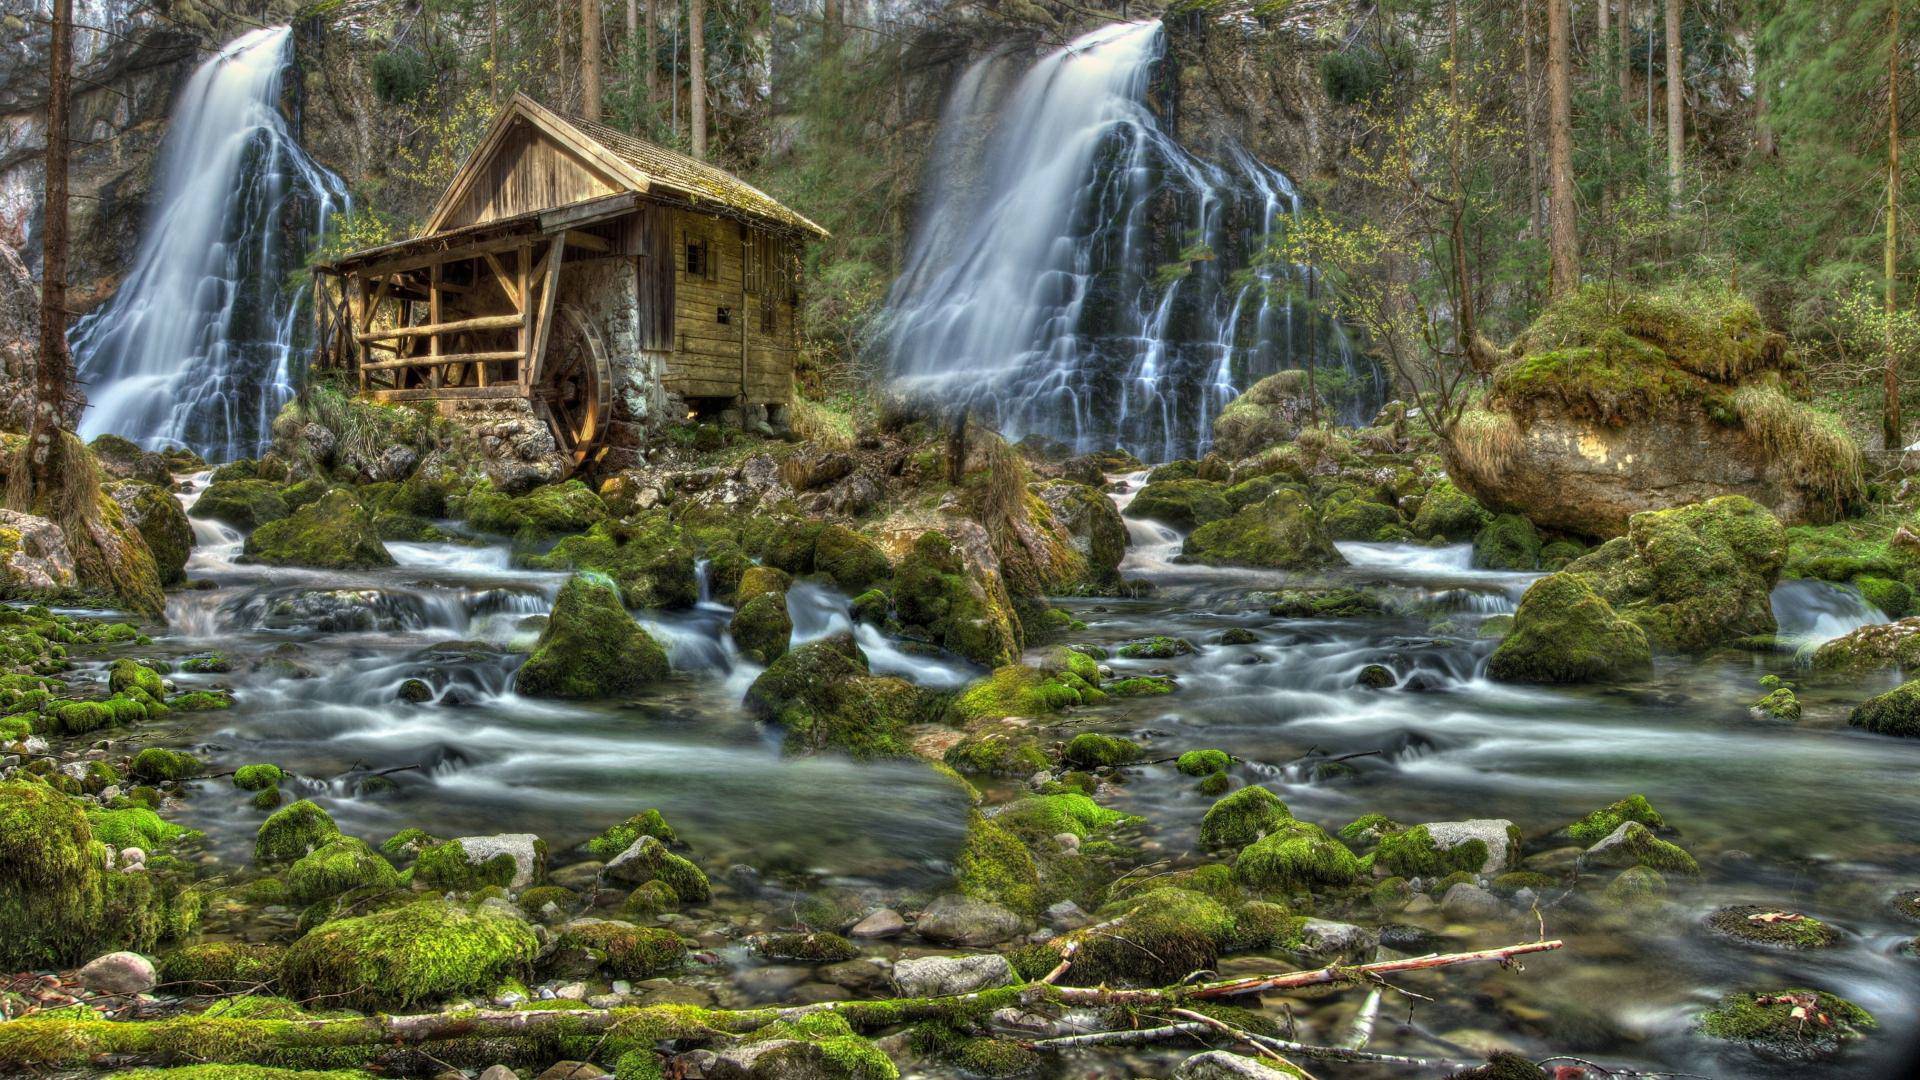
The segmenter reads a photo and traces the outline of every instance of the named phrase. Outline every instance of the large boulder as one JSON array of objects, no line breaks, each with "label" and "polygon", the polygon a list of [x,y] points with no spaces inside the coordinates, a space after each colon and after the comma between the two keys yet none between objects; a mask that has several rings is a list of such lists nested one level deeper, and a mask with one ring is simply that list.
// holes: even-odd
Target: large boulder
[{"label": "large boulder", "polygon": [[250,530],[268,522],[285,518],[290,512],[279,486],[270,481],[253,479],[214,481],[203,491],[188,511],[192,517],[219,521],[242,530]]},{"label": "large boulder", "polygon": [[1284,569],[1310,569],[1345,564],[1322,526],[1318,514],[1304,496],[1290,489],[1279,489],[1261,501],[1245,507],[1226,518],[1202,525],[1189,536],[1182,550],[1189,560],[1212,565],[1236,565]]},{"label": "large boulder", "polygon": [[165,488],[173,482],[166,459],[161,454],[143,449],[130,441],[114,434],[101,434],[88,445],[107,477],[119,480],[135,480]]},{"label": "large boulder", "polygon": [[1056,523],[1066,531],[1069,543],[1085,559],[1088,577],[1097,582],[1111,581],[1115,576],[1129,541],[1125,523],[1111,499],[1096,488],[1069,480],[1053,480],[1035,484],[1034,490],[1052,513]]},{"label": "large boulder", "polygon": [[1213,423],[1213,450],[1231,459],[1245,458],[1271,446],[1292,440],[1304,425],[1311,409],[1306,372],[1297,369],[1277,372],[1258,381],[1227,405]]},{"label": "large boulder", "polygon": [[[598,571],[610,577],[619,589],[624,603],[631,608],[690,608],[699,598],[696,557],[681,531],[664,510],[655,509],[630,519],[598,521],[584,532],[565,537],[548,552],[528,559],[528,564],[538,569]],[[561,488],[585,490],[583,485],[573,482]],[[591,504],[581,503],[585,512],[591,513]]]},{"label": "large boulder", "polygon": [[1832,671],[1859,671],[1891,666],[1920,671],[1920,616],[1912,616],[1895,622],[1864,626],[1823,644],[1813,653],[1812,664],[1816,669]]},{"label": "large boulder", "polygon": [[1628,522],[1628,533],[1569,563],[1564,572],[1585,577],[1618,614],[1643,626],[1654,646],[1695,652],[1737,638],[1776,632],[1770,597],[1787,553],[1786,531],[1772,514],[1746,496],[1721,496],[1699,504],[1637,514]]},{"label": "large boulder", "polygon": [[865,658],[848,634],[811,641],[780,655],[750,685],[743,704],[754,719],[776,724],[785,730],[789,752],[836,748],[860,757],[903,756],[906,752],[905,727],[921,718],[928,708],[927,694],[901,678],[871,675]]},{"label": "large boulder", "polygon": [[128,521],[141,536],[153,557],[162,585],[175,585],[184,581],[184,568],[194,543],[192,526],[179,502],[167,488],[138,479],[124,479],[106,485],[107,492],[120,506]]},{"label": "large boulder", "polygon": [[1226,495],[1229,485],[1220,482],[1188,478],[1151,481],[1137,493],[1128,505],[1126,513],[1129,517],[1153,520],[1184,531],[1230,516],[1234,511]]},{"label": "large boulder", "polygon": [[379,913],[325,923],[291,945],[280,972],[286,988],[298,997],[323,997],[341,1006],[370,1010],[400,1010],[457,996],[491,992],[507,979],[527,974],[541,946],[532,928],[520,918],[488,904],[469,912],[439,899],[427,899]]},{"label": "large boulder", "polygon": [[973,564],[953,541],[939,531],[927,530],[916,539],[895,573],[895,612],[903,625],[920,630],[931,642],[975,662],[997,667],[1017,660],[1022,642],[1005,589],[997,576]]},{"label": "large boulder", "polygon": [[1496,368],[1486,401],[1461,417],[1444,449],[1449,475],[1461,488],[1495,510],[1521,513],[1542,528],[1600,538],[1621,535],[1633,515],[1732,494],[1746,495],[1790,523],[1831,520],[1863,496],[1862,455],[1836,419],[1789,398],[1780,388],[1794,365],[1783,338],[1767,329],[1753,306],[1736,294],[1696,290],[1647,293],[1594,284],[1551,306],[1519,340],[1517,354]]},{"label": "large boulder", "polygon": [[515,690],[532,697],[597,698],[629,694],[666,677],[670,668],[665,652],[622,606],[620,593],[608,578],[594,574],[574,574],[563,587],[532,654],[515,675]]},{"label": "large boulder", "polygon": [[0,586],[10,595],[60,594],[76,588],[79,582],[72,554],[68,548],[65,535],[58,525],[45,518],[0,508]]},{"label": "large boulder", "polygon": [[60,966],[86,959],[100,935],[96,923],[102,912],[104,874],[88,821],[77,803],[41,783],[0,783],[0,920],[7,928],[0,936],[0,968],[11,971]]},{"label": "large boulder", "polygon": [[1880,734],[1920,738],[1920,681],[1914,681],[1872,698],[1853,709],[1848,718],[1849,725]]},{"label": "large boulder", "polygon": [[1645,670],[1652,661],[1646,632],[1636,623],[1620,616],[1595,590],[1586,576],[1557,572],[1529,586],[1515,614],[1513,629],[1488,659],[1488,675],[1499,681],[1535,683],[1575,683],[1618,678]]},{"label": "large boulder", "polygon": [[253,560],[274,565],[337,569],[368,569],[395,565],[380,538],[371,514],[347,490],[335,489],[284,518],[263,524],[247,537],[244,553]]}]

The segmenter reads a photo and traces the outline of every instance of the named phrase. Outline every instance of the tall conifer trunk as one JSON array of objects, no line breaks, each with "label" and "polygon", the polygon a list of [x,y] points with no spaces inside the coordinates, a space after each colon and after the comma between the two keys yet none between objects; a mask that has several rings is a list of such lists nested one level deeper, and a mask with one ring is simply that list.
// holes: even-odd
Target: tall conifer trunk
[{"label": "tall conifer trunk", "polygon": [[1550,296],[1557,298],[1576,288],[1579,280],[1578,255],[1572,170],[1570,19],[1569,0],[1548,0],[1549,165],[1549,218]]}]

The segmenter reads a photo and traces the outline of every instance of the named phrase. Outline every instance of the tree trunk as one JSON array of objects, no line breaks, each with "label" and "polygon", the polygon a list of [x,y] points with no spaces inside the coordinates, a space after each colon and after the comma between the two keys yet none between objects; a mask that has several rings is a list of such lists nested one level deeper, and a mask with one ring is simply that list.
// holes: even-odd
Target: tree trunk
[{"label": "tree trunk", "polygon": [[658,0],[646,0],[645,53],[644,62],[646,99],[649,105],[657,109],[659,98],[659,86],[657,64],[657,42]]},{"label": "tree trunk", "polygon": [[[1631,47],[1631,0],[1619,0],[1620,8],[1615,22],[1617,37],[1617,55],[1615,59],[1616,71],[1623,109],[1630,107],[1631,75],[1629,58]],[[1613,0],[1600,0],[1605,4]]]},{"label": "tree trunk", "polygon": [[1894,322],[1896,312],[1898,197],[1900,182],[1899,144],[1899,100],[1898,83],[1900,67],[1900,0],[1894,0],[1890,6],[1888,24],[1889,78],[1888,133],[1889,142],[1883,275],[1885,279],[1884,306],[1885,310],[1883,388],[1883,436],[1886,450],[1896,450],[1903,446],[1898,360]]},{"label": "tree trunk", "polygon": [[568,9],[567,0],[556,0],[555,13],[555,30],[554,37],[557,54],[556,69],[554,75],[557,82],[555,105],[565,111],[566,105],[568,73],[573,70],[573,64],[569,58],[567,46],[567,23],[566,16]]},{"label": "tree trunk", "polygon": [[1572,169],[1570,16],[1568,0],[1548,0],[1549,162],[1549,205],[1550,297],[1557,298],[1577,287],[1579,276]]},{"label": "tree trunk", "polygon": [[836,44],[841,40],[844,32],[844,9],[842,0],[824,0],[823,21],[825,34],[829,43]]},{"label": "tree trunk", "polygon": [[31,509],[36,496],[60,485],[61,433],[65,426],[72,386],[67,335],[66,287],[68,246],[68,160],[69,152],[72,18],[72,0],[53,0],[46,127],[45,175],[42,232],[42,272],[35,385],[36,400],[28,444],[30,459],[25,490],[16,482],[8,493],[10,503],[21,509]]},{"label": "tree trunk", "polygon": [[692,156],[704,161],[707,154],[707,134],[704,27],[704,0],[690,0],[688,36],[690,60],[689,89]]},{"label": "tree trunk", "polygon": [[1670,205],[1677,205],[1681,197],[1684,130],[1683,101],[1684,79],[1684,60],[1681,41],[1681,0],[1665,0],[1666,55],[1666,90],[1668,153],[1667,169]]},{"label": "tree trunk", "polygon": [[601,24],[599,0],[581,0],[581,43],[583,87],[582,114],[589,120],[598,121],[601,117],[602,69]]},{"label": "tree trunk", "polygon": [[1545,232],[1543,214],[1544,169],[1540,149],[1541,143],[1538,120],[1535,45],[1532,10],[1536,0],[1521,0],[1521,31],[1523,58],[1523,96],[1525,140],[1527,150],[1529,177],[1529,194],[1528,233],[1537,238]]}]

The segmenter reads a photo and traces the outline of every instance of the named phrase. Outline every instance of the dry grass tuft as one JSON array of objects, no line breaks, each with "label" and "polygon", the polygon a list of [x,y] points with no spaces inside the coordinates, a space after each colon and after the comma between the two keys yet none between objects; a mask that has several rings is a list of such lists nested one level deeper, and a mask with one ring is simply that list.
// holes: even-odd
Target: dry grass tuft
[{"label": "dry grass tuft", "polygon": [[1449,436],[1454,458],[1477,478],[1490,482],[1495,480],[1507,469],[1524,438],[1514,419],[1508,414],[1472,408],[1461,414]]},{"label": "dry grass tuft", "polygon": [[1761,444],[1769,456],[1782,464],[1793,481],[1803,487],[1836,516],[1865,496],[1863,456],[1838,418],[1790,399],[1775,386],[1756,383],[1741,387],[1733,394],[1733,404],[1744,428]]},{"label": "dry grass tuft", "polygon": [[816,401],[796,395],[790,407],[790,422],[793,433],[803,440],[835,450],[847,450],[853,447],[856,436],[856,425],[851,413],[825,402]]}]

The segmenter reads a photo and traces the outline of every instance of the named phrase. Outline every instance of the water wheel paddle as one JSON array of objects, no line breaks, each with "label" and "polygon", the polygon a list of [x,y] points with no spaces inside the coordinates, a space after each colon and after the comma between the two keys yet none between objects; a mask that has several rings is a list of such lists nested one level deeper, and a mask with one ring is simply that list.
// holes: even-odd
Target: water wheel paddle
[{"label": "water wheel paddle", "polygon": [[612,416],[612,373],[600,332],[575,305],[566,304],[559,307],[535,395],[546,407],[548,419],[561,448],[578,464],[586,462],[604,437]]}]

